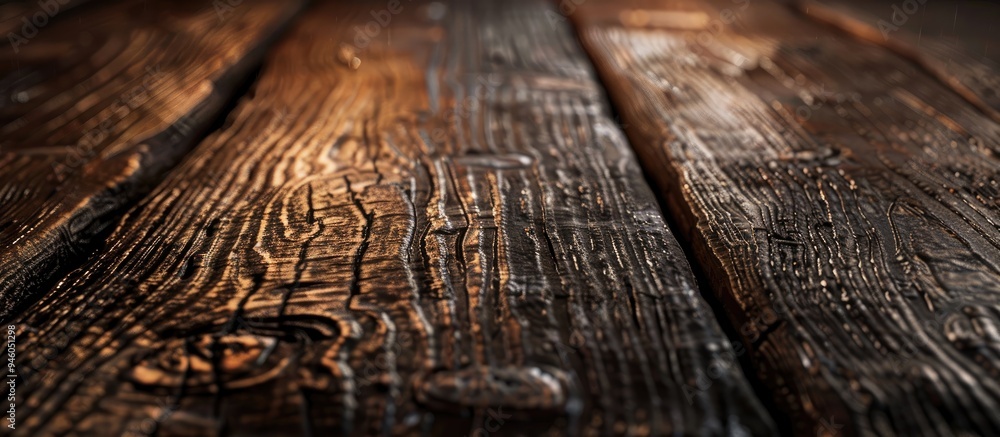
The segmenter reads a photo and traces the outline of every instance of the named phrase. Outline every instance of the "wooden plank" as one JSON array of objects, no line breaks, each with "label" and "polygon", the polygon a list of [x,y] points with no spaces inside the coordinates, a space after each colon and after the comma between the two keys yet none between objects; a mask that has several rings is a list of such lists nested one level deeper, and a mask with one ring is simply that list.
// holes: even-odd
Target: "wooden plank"
[{"label": "wooden plank", "polygon": [[32,294],[54,274],[80,264],[97,236],[112,224],[123,208],[140,196],[197,141],[219,114],[231,94],[261,59],[264,47],[293,16],[298,2],[281,5],[270,2],[248,0],[236,8],[218,9],[212,2],[118,1],[67,12],[38,29],[32,38],[0,53],[0,95],[5,96],[0,106],[0,198],[0,213],[0,318],[6,318],[32,300]]},{"label": "wooden plank", "polygon": [[19,51],[20,46],[28,43],[37,36],[39,30],[46,27],[60,16],[70,15],[65,13],[88,2],[90,0],[14,0],[0,5],[0,35],[4,36],[12,51]]},{"label": "wooden plank", "polygon": [[24,381],[23,428],[27,433],[139,432],[154,427],[160,435],[332,435],[561,435],[770,434],[774,426],[745,381],[732,348],[701,296],[683,253],[673,238],[566,22],[544,1],[456,2],[401,3],[395,13],[360,3],[322,2],[310,9],[269,57],[250,97],[240,103],[226,126],[201,144],[116,230],[105,252],[65,280],[16,320],[21,362],[42,364]]},{"label": "wooden plank", "polygon": [[810,17],[837,27],[857,37],[883,45],[921,65],[995,120],[1000,122],[1000,45],[996,35],[1000,27],[1000,6],[994,2],[967,0],[940,2],[914,0],[893,2],[886,0],[799,0],[794,4]]},{"label": "wooden plank", "polygon": [[879,46],[867,44],[815,23],[774,2],[605,2],[590,0],[575,15],[584,45],[597,65],[647,172],[656,178],[671,208],[751,351],[750,358],[782,409],[795,419],[795,431],[803,435],[993,435],[1000,431],[1000,330],[1000,159],[1000,127],[917,65]]}]

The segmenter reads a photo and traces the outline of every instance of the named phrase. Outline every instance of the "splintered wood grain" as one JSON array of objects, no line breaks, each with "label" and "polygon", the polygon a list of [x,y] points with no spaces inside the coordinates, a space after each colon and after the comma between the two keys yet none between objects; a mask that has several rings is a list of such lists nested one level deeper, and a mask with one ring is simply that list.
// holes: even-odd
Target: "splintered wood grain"
[{"label": "splintered wood grain", "polygon": [[[123,207],[136,199],[188,150],[217,116],[230,95],[263,56],[263,48],[291,18],[299,4],[247,0],[235,8],[218,8],[208,1],[120,1],[56,11],[32,32],[20,29],[17,40],[0,51],[0,225],[0,318],[6,318],[32,299],[33,293],[56,274],[78,265],[95,238],[110,226]],[[29,6],[25,13],[33,20],[36,13]]]},{"label": "splintered wood grain", "polygon": [[1000,432],[1000,186],[1000,126],[916,64],[880,46],[863,43],[772,2],[605,2],[590,0],[576,15],[585,47],[595,61],[636,150],[663,193],[748,347],[755,368],[801,435],[994,435]]},{"label": "splintered wood grain", "polygon": [[258,82],[221,129],[197,147],[150,196],[129,212],[103,252],[17,318],[20,363],[40,363],[23,384],[19,433],[107,432],[170,435],[742,435],[771,433],[774,425],[744,380],[734,351],[699,293],[686,259],[670,233],[567,22],[545,1],[455,3],[404,3],[395,14],[365,3],[322,2],[309,9],[267,60]]},{"label": "splintered wood grain", "polygon": [[850,34],[887,47],[923,66],[929,72],[947,84],[995,120],[1000,122],[1000,38],[996,37],[1000,29],[1000,5],[995,2],[968,0],[941,1],[913,0],[892,1],[888,0],[799,0],[795,3],[801,11],[815,20],[833,25]]}]

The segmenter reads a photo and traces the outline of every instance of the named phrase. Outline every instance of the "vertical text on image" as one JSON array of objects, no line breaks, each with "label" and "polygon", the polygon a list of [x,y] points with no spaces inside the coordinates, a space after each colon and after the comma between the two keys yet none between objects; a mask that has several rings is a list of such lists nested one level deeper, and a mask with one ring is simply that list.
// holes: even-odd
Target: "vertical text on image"
[{"label": "vertical text on image", "polygon": [[8,429],[15,429],[16,419],[15,392],[17,375],[15,362],[16,356],[15,344],[16,344],[16,325],[8,325],[7,350],[7,378],[8,392],[7,399],[9,406],[7,413]]}]

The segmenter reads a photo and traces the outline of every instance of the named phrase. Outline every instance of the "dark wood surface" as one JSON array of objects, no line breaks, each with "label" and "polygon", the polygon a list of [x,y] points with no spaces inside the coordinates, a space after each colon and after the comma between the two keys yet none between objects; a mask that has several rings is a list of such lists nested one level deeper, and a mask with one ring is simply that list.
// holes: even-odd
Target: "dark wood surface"
[{"label": "dark wood surface", "polygon": [[654,177],[674,216],[749,347],[755,368],[801,435],[993,435],[1000,432],[1000,232],[1000,159],[1000,126],[920,64],[884,46],[861,42],[773,2],[605,2],[591,0],[576,15],[582,41],[596,65],[648,174]]},{"label": "dark wood surface", "polygon": [[67,12],[92,0],[41,0],[11,0],[0,4],[0,33],[4,36],[7,43],[11,45],[10,50],[18,53],[21,47],[32,41],[37,35],[37,31],[46,27],[60,16],[72,15]]},{"label": "dark wood surface", "polygon": [[[71,1],[49,14],[37,0],[0,4],[0,31],[9,38],[0,51],[0,321],[16,326],[17,435],[457,435],[481,436],[670,435],[1000,435],[1000,101],[997,97],[1000,4],[968,0],[716,0],[316,1],[301,14],[302,3],[264,0]],[[33,36],[24,36],[23,19],[45,13]]]},{"label": "dark wood surface", "polygon": [[[769,435],[775,426],[744,379],[737,359],[743,350],[728,341],[700,293],[685,256],[668,228],[567,20],[545,1],[454,3],[403,3],[400,13],[382,15],[368,3],[320,2],[307,11],[267,59],[262,74],[222,128],[203,142],[148,196],[128,212],[102,252],[11,322],[19,327],[20,362],[39,364],[23,382],[21,434],[259,435]],[[377,16],[392,19],[369,43],[358,37],[357,29]]]},{"label": "dark wood surface", "polygon": [[[117,1],[67,11],[72,1],[41,22],[34,33],[17,29],[18,37],[34,36],[3,47],[0,58],[0,169],[0,303],[0,318],[6,318],[32,300],[36,290],[50,286],[59,273],[79,264],[100,234],[120,216],[121,209],[137,199],[198,140],[217,117],[229,97],[263,55],[264,47],[295,14],[298,2],[282,3],[248,0],[237,8],[217,9],[211,2]],[[36,1],[18,6],[32,19],[42,9]],[[10,20],[20,21],[15,9]]]},{"label": "dark wood surface", "polygon": [[815,20],[832,25],[856,37],[884,46],[917,63],[996,121],[1000,122],[1000,40],[1000,8],[995,3],[979,0],[930,1],[894,2],[887,0],[799,0],[796,4],[799,10]]}]

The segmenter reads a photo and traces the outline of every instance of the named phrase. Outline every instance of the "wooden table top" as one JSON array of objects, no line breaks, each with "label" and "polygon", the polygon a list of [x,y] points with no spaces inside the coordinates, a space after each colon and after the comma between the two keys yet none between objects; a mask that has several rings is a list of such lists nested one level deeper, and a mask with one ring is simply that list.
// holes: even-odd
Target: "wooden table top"
[{"label": "wooden table top", "polygon": [[5,432],[12,435],[245,436],[298,435],[466,436],[857,435],[1000,435],[1000,94],[1000,5],[981,1],[865,0],[519,0],[497,1],[41,0],[0,4],[0,26],[9,42],[0,52],[0,318],[8,327]]}]

